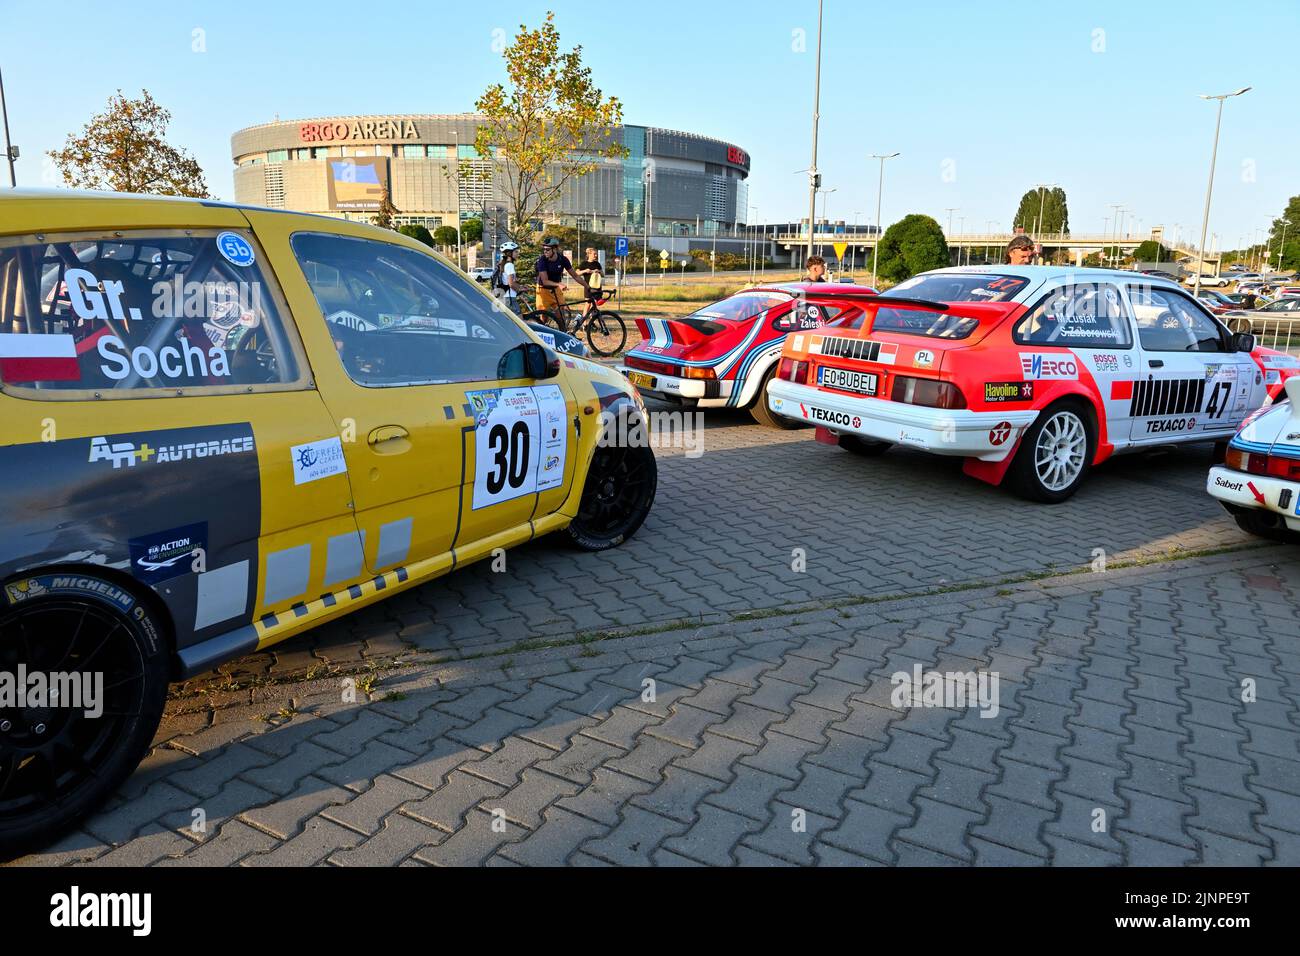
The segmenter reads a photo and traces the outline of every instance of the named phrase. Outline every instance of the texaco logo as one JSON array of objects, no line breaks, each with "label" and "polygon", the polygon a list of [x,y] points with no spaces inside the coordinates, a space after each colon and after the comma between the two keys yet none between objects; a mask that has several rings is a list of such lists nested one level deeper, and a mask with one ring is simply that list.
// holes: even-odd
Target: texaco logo
[{"label": "texaco logo", "polygon": [[1003,444],[1008,440],[1011,430],[1011,426],[1009,422],[1003,421],[994,426],[990,431],[989,436],[990,443],[995,446],[999,446]]},{"label": "texaco logo", "polygon": [[852,420],[852,426],[855,428],[859,428],[861,425],[861,421],[860,417],[855,416]]}]

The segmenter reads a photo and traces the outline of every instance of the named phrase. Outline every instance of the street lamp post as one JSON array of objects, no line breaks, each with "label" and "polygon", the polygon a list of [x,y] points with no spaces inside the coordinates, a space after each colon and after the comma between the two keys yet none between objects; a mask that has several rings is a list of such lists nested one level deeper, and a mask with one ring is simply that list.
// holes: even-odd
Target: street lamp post
[{"label": "street lamp post", "polygon": [[0,112],[3,116],[5,157],[8,162],[11,187],[16,187],[15,159],[17,158],[17,148],[11,144],[7,112],[7,106],[4,93],[2,73],[0,76]]},{"label": "street lamp post", "polygon": [[1283,229],[1282,236],[1279,247],[1278,258],[1278,264],[1277,268],[1279,272],[1281,271],[1286,238],[1286,234],[1290,221],[1282,218]]},{"label": "street lamp post", "polygon": [[890,154],[873,154],[870,158],[877,158],[880,164],[877,201],[876,218],[875,226],[877,230],[873,244],[872,273],[871,288],[876,288],[877,281],[878,250],[883,231],[883,225],[881,221],[881,215],[883,184],[883,174],[885,160],[899,156],[900,152],[894,152]]},{"label": "street lamp post", "polygon": [[945,210],[948,214],[948,229],[945,235],[945,243],[946,247],[949,251],[949,257],[951,254],[951,245],[950,240],[953,233],[952,227],[953,223],[953,213],[961,207],[945,207]]},{"label": "street lamp post", "polygon": [[818,22],[813,113],[812,154],[809,175],[810,192],[809,197],[809,231],[806,256],[813,256],[813,231],[815,227],[816,205],[816,193],[820,183],[820,176],[817,170],[817,152],[819,119],[820,75],[822,41],[823,1],[818,0]]},{"label": "street lamp post", "polygon": [[463,269],[463,245],[462,240],[463,220],[460,179],[459,132],[453,129],[452,134],[455,141],[454,149],[455,177],[455,184],[457,204],[457,222],[456,229],[457,235],[458,269]]},{"label": "street lamp post", "polygon": [[1203,219],[1198,254],[1198,266],[1193,291],[1194,298],[1199,296],[1204,260],[1205,243],[1210,209],[1223,106],[1224,101],[1229,98],[1241,95],[1250,90],[1249,86],[1227,94],[1213,95],[1200,95],[1201,99],[1218,101],[1215,130],[1209,176],[1203,214]]}]

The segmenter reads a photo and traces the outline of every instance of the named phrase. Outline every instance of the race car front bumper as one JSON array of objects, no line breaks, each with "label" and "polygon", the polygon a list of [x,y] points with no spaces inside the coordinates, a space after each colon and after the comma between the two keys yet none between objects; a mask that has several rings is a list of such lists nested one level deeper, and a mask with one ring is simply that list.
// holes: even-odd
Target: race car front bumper
[{"label": "race car front bumper", "polygon": [[917,448],[936,454],[972,458],[993,462],[1002,461],[1014,449],[1019,438],[1037,416],[1037,410],[982,412],[933,408],[867,397],[835,393],[779,379],[769,383],[767,400],[772,411],[783,416],[823,426],[838,434],[845,434]]},{"label": "race car front bumper", "polygon": [[642,395],[673,403],[708,406],[726,404],[733,383],[720,381],[716,379],[699,379],[679,377],[641,370],[618,365],[616,369],[633,384]]},{"label": "race car front bumper", "polygon": [[1211,467],[1207,480],[1207,492],[1222,503],[1229,511],[1245,509],[1267,511],[1281,516],[1289,529],[1300,531],[1300,483],[1279,478],[1246,473],[1221,466]]}]

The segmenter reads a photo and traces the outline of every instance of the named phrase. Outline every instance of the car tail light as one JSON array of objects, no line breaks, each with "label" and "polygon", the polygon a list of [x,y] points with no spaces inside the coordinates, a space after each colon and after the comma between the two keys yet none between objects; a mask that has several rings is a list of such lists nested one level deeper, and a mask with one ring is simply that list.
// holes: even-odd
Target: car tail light
[{"label": "car tail light", "polygon": [[967,407],[964,397],[960,390],[950,382],[906,376],[894,376],[890,396],[893,401],[904,403],[944,409],[962,409]]},{"label": "car tail light", "polygon": [[809,371],[809,362],[786,358],[781,358],[778,369],[778,378],[801,384],[806,384]]},{"label": "car tail light", "polygon": [[1229,468],[1251,474],[1263,475],[1290,480],[1300,480],[1300,459],[1260,453],[1251,453],[1230,446],[1225,456],[1225,465]]},{"label": "car tail light", "polygon": [[684,366],[682,372],[682,377],[690,379],[700,379],[707,380],[716,379],[717,375],[715,369],[711,367],[700,367]]}]

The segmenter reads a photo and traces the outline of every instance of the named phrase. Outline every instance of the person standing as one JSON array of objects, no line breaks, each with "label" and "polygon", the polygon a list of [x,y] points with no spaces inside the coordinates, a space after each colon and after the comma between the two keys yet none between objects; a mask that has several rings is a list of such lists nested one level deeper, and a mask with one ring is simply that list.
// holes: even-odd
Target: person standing
[{"label": "person standing", "polygon": [[565,331],[563,277],[567,273],[586,288],[586,281],[576,273],[569,259],[560,252],[559,241],[552,236],[543,241],[543,253],[536,263],[537,287],[537,307],[555,315],[561,331]]},{"label": "person standing", "polygon": [[518,244],[512,241],[507,241],[501,245],[501,258],[493,277],[493,292],[513,312],[518,313],[518,298],[519,288],[515,263],[515,258],[519,248]]},{"label": "person standing", "polygon": [[1012,265],[1027,265],[1032,264],[1035,250],[1035,243],[1029,236],[1021,234],[1014,237],[1007,246],[1005,262]]},{"label": "person standing", "polygon": [[586,286],[586,304],[584,310],[584,318],[589,314],[597,301],[601,298],[604,280],[603,268],[598,257],[598,250],[592,246],[585,249],[585,260],[577,267],[577,273],[583,280]]},{"label": "person standing", "polygon": [[804,280],[806,282],[827,282],[826,274],[827,270],[824,258],[820,256],[815,255],[810,257],[806,260],[806,274]]}]

